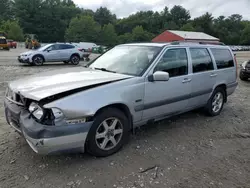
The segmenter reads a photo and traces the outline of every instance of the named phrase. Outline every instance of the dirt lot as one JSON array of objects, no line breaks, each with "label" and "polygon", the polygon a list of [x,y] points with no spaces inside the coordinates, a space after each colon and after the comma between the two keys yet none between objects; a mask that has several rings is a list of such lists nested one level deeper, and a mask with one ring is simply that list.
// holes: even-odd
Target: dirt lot
[{"label": "dirt lot", "polygon": [[[250,82],[245,82],[239,81],[239,85],[236,92],[229,99],[220,116],[212,118],[204,115],[204,113],[197,110],[156,124],[145,126],[135,132],[137,134],[131,136],[130,142],[118,153],[112,156],[105,158],[95,158],[86,154],[79,154],[56,156],[40,156],[34,153],[29,147],[23,138],[13,131],[7,124],[4,118],[3,99],[6,86],[6,82],[28,75],[47,70],[64,68],[70,66],[61,64],[46,65],[42,67],[32,67],[20,65],[16,60],[17,55],[23,50],[17,49],[8,52],[0,52],[0,148],[0,188],[6,188],[15,187],[19,188],[78,187],[87,188],[96,187],[101,188],[105,187],[110,188],[114,187],[127,188],[151,187],[158,188],[186,188],[193,187],[197,188],[204,187],[245,188],[250,187],[250,104]],[[237,54],[239,63],[246,59],[250,59],[250,52],[241,52]]]}]

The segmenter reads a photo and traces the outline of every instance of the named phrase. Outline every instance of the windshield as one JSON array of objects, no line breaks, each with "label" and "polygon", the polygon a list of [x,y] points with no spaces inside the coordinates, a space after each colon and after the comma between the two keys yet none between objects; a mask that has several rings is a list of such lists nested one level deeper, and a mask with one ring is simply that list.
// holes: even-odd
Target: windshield
[{"label": "windshield", "polygon": [[46,44],[48,45],[43,46],[36,50],[40,51],[43,51],[52,45],[50,44]]},{"label": "windshield", "polygon": [[6,42],[7,44],[6,39],[0,39],[0,44],[6,44]]},{"label": "windshield", "polygon": [[100,69],[118,73],[131,75],[138,76],[142,75],[145,70],[149,67],[152,62],[161,50],[162,49],[161,47],[145,46],[125,45],[121,45],[123,46],[119,46],[115,47],[104,54],[100,57],[95,60],[89,67],[92,68]]}]

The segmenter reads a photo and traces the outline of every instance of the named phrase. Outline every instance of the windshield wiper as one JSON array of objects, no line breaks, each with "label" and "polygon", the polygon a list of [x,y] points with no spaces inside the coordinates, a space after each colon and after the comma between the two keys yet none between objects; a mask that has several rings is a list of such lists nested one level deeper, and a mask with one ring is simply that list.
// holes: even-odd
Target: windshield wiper
[{"label": "windshield wiper", "polygon": [[103,71],[107,72],[116,73],[115,71],[108,70],[105,68],[95,68],[94,66],[94,69]]}]

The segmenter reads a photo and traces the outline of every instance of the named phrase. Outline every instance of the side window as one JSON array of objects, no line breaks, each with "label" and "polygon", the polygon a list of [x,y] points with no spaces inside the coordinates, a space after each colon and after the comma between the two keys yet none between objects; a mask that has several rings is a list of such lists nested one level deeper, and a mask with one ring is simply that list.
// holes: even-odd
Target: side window
[{"label": "side window", "polygon": [[45,50],[48,50],[50,51],[55,50],[55,45],[52,45]]},{"label": "side window", "polygon": [[234,61],[230,51],[227,49],[211,49],[213,55],[215,59],[217,66],[218,69],[228,68],[230,67],[234,67]]},{"label": "side window", "polygon": [[51,46],[46,49],[52,51],[56,50],[60,50],[60,45],[58,44],[53,44],[55,45],[51,45]]},{"label": "side window", "polygon": [[203,72],[205,71],[214,70],[214,68],[212,60],[209,53],[207,49],[199,48],[191,48],[190,50],[192,61],[193,73]]},{"label": "side window", "polygon": [[188,60],[187,56],[186,49],[182,48],[178,49],[173,49],[167,50],[163,56],[161,58],[159,62],[155,68],[154,71],[163,71],[168,72],[170,77],[174,77],[178,76],[187,75],[188,73]]},{"label": "side window", "polygon": [[73,49],[74,47],[75,46],[64,44],[66,45],[62,44],[60,45],[60,49],[64,50],[65,49]]}]

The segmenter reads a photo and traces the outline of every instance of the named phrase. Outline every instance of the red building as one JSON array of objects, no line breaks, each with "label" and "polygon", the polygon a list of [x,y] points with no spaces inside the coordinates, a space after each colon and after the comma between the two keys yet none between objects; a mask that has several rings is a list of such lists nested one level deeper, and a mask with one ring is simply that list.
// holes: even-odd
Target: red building
[{"label": "red building", "polygon": [[199,42],[204,42],[208,43],[215,44],[219,43],[220,40],[219,39],[204,33],[200,32],[194,32],[182,31],[168,30],[164,31],[164,32],[157,36],[153,39],[152,38],[152,42],[167,42],[182,41]]}]

